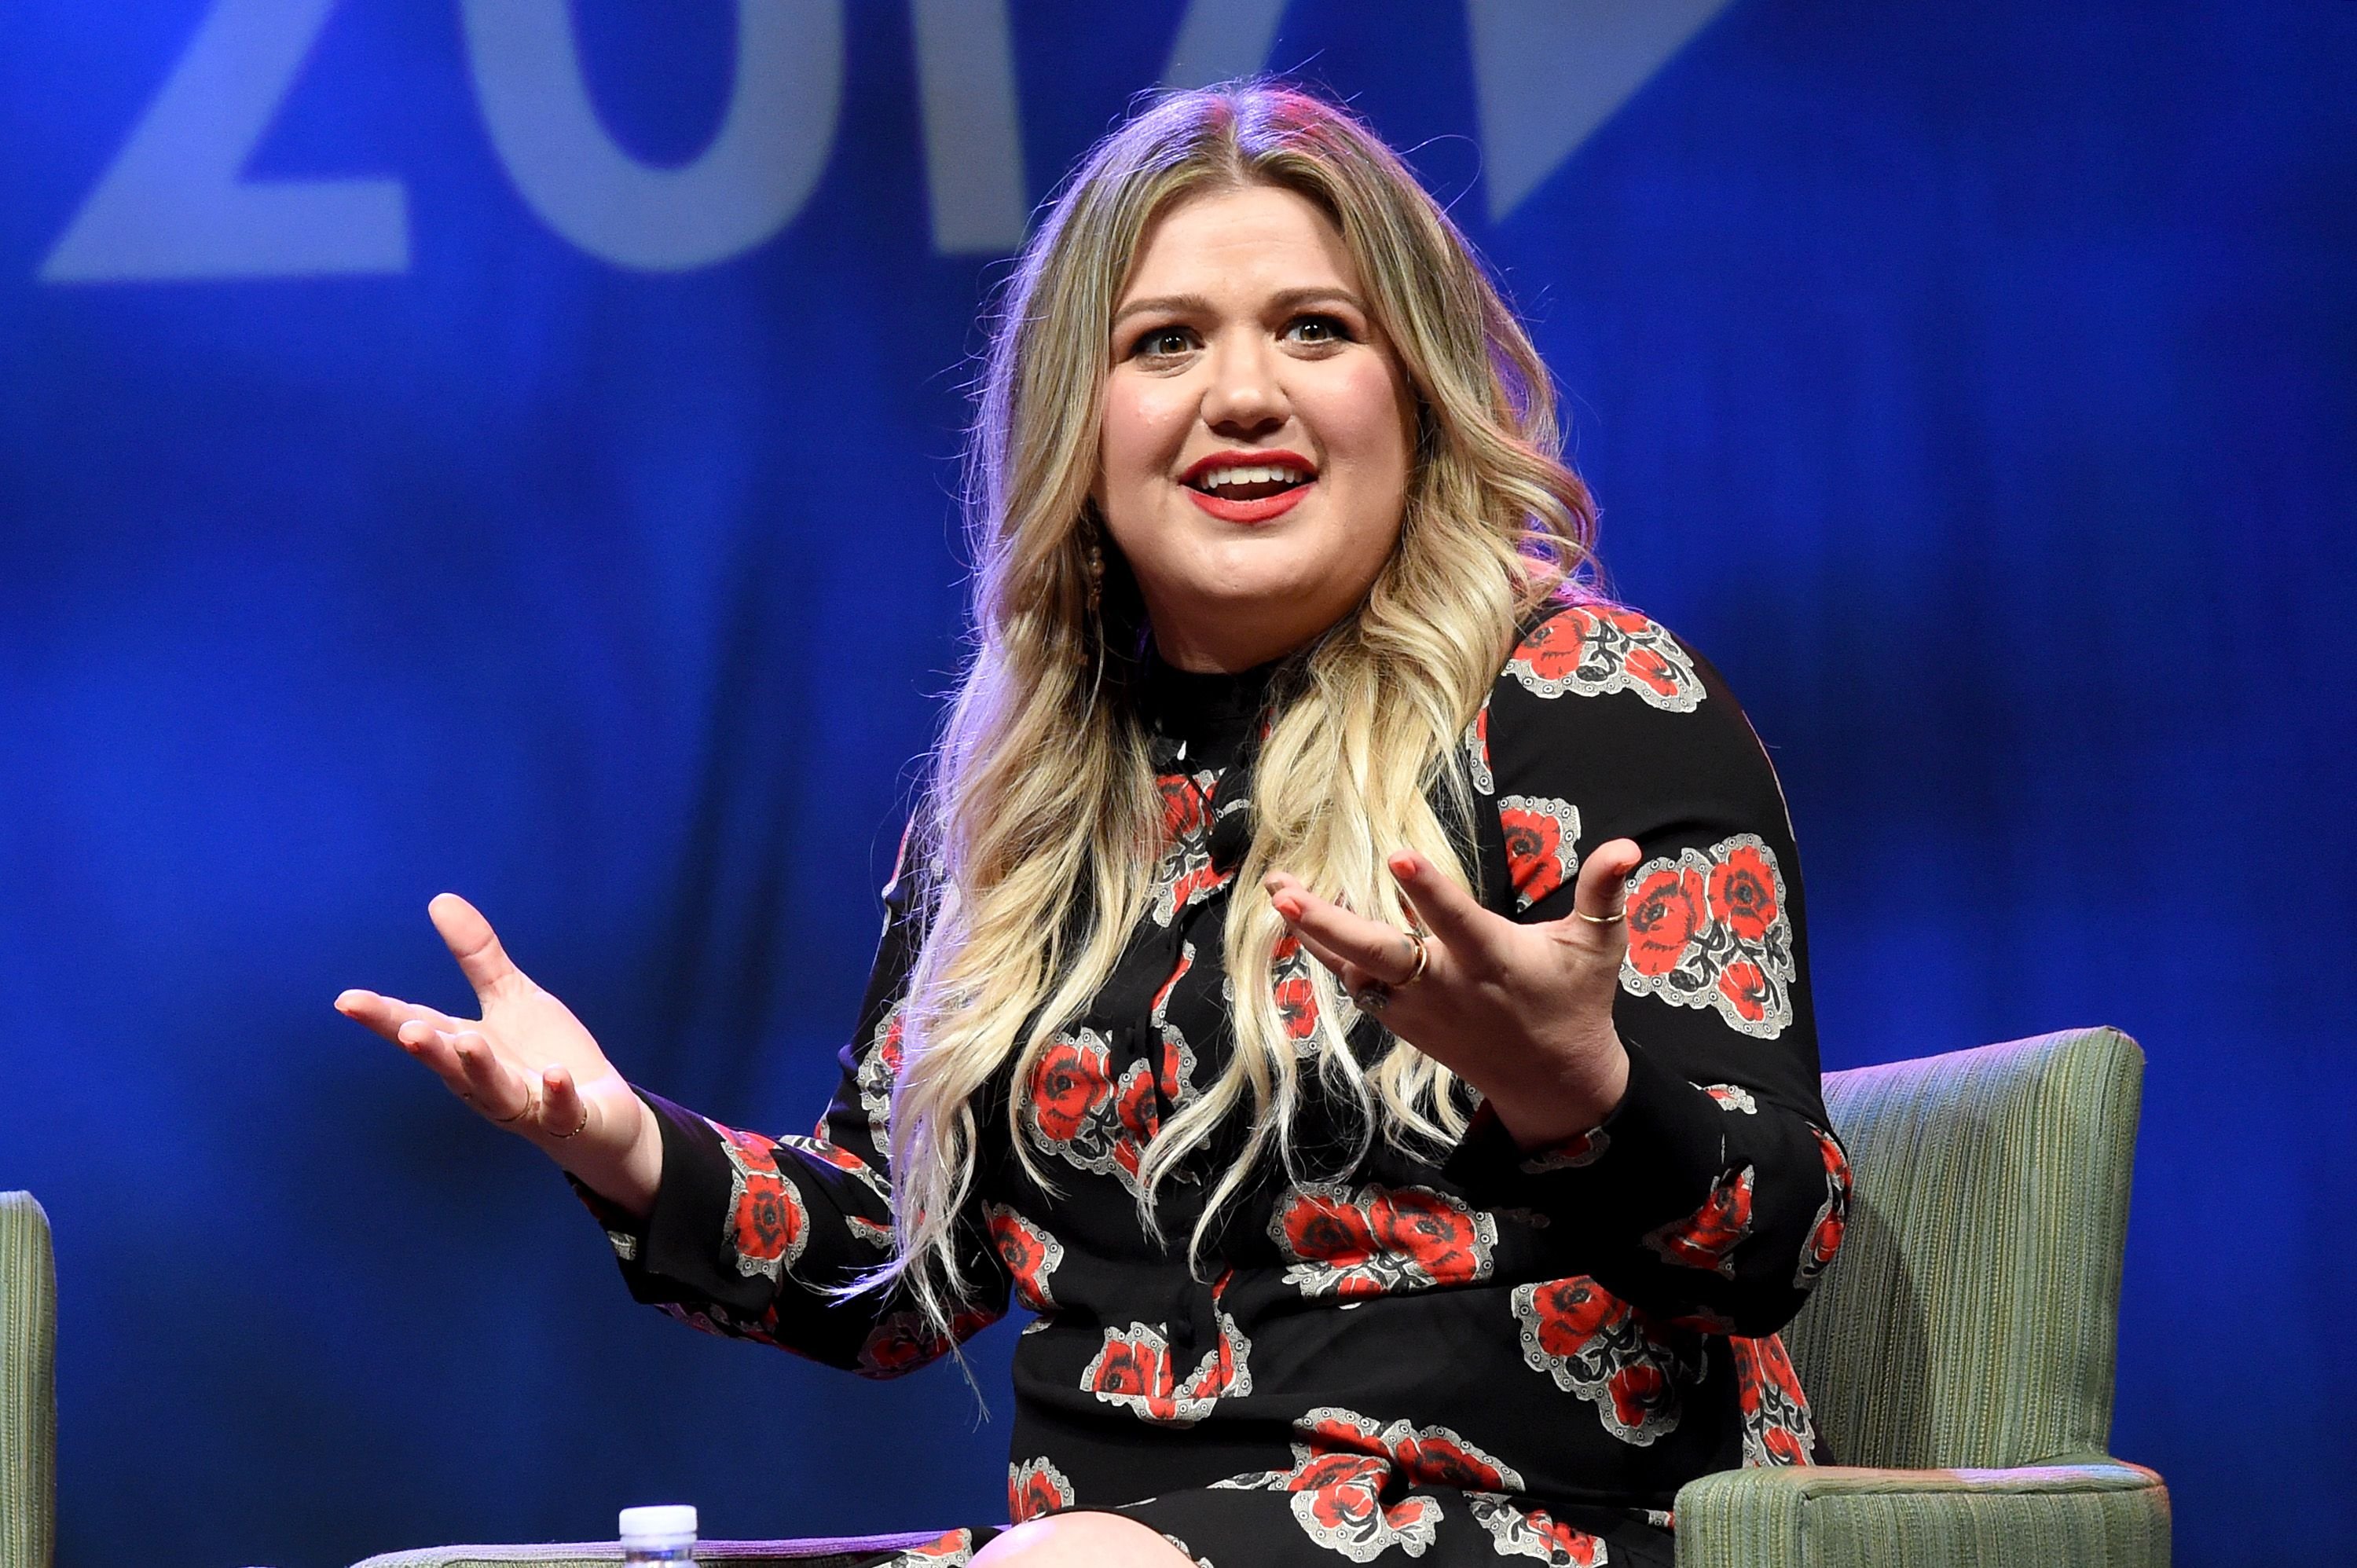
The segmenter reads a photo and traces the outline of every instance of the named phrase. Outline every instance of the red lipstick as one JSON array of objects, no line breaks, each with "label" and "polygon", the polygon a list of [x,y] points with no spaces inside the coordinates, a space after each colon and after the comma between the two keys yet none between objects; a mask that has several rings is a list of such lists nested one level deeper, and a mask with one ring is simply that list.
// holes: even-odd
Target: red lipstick
[{"label": "red lipstick", "polygon": [[[1233,449],[1206,456],[1189,467],[1179,479],[1190,499],[1208,514],[1226,521],[1249,524],[1266,522],[1292,510],[1317,481],[1317,468],[1305,457],[1287,449]],[[1307,476],[1302,481],[1268,494],[1245,499],[1219,497],[1197,486],[1206,475],[1236,467],[1285,467]]]}]

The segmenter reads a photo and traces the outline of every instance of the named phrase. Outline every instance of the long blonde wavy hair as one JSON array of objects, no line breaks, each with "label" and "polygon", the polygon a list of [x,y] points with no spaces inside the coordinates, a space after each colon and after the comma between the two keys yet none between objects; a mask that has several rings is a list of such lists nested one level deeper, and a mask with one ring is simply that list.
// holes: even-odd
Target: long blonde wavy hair
[{"label": "long blonde wavy hair", "polygon": [[[974,647],[932,762],[912,843],[924,847],[931,903],[901,1016],[904,1058],[893,1093],[889,1134],[896,1257],[861,1288],[900,1281],[940,1331],[965,1293],[980,1239],[958,1225],[974,1178],[978,1101],[1000,1079],[1019,1094],[1042,1054],[1101,989],[1145,908],[1161,846],[1157,789],[1134,681],[1144,621],[1134,582],[1091,507],[1113,315],[1148,228],[1176,203],[1209,192],[1266,185],[1303,196],[1337,227],[1417,403],[1418,445],[1395,548],[1361,605],[1297,657],[1255,764],[1243,890],[1283,866],[1323,895],[1383,921],[1405,918],[1385,854],[1405,846],[1458,875],[1469,812],[1446,828],[1432,798],[1469,803],[1458,746],[1525,616],[1552,596],[1578,591],[1593,538],[1594,510],[1583,484],[1562,461],[1550,381],[1530,341],[1458,230],[1388,146],[1341,109],[1283,86],[1252,83],[1164,95],[1095,146],[1053,202],[1001,295],[968,450]],[[1279,1019],[1274,972],[1284,925],[1267,898],[1238,895],[1225,920],[1234,1047],[1224,1069],[1157,1131],[1137,1173],[1141,1219],[1155,1235],[1155,1193],[1180,1160],[1247,1108],[1241,1150],[1216,1179],[1189,1247],[1200,1267],[1213,1221],[1274,1148],[1290,1167],[1307,1064],[1359,1121],[1361,1143],[1453,1139],[1468,1114],[1451,1073],[1404,1041],[1364,1066],[1343,1039],[1355,1011],[1315,963],[1316,1033],[1297,1047]],[[1050,1179],[1018,1130],[1016,1154],[1044,1187]],[[1103,552],[1103,607],[1092,608],[1091,556]]]}]

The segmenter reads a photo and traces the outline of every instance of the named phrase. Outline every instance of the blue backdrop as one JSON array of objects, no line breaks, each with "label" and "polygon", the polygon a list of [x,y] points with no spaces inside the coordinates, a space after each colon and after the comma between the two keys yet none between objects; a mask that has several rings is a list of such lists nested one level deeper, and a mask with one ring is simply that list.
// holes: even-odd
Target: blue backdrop
[{"label": "blue backdrop", "polygon": [[[537,1155],[464,1117],[430,1079],[328,1008],[350,983],[459,1004],[466,993],[422,915],[434,891],[466,891],[642,1082],[753,1125],[807,1122],[856,1003],[901,800],[955,657],[961,593],[950,498],[976,306],[1057,175],[1146,87],[1275,65],[1345,94],[1409,155],[1501,269],[1566,392],[1619,587],[1715,656],[1776,750],[1806,853],[1826,1060],[1850,1066],[2094,1021],[2128,1027],[2151,1054],[2124,1305],[2116,1450],[2168,1475],[2186,1562],[2324,1559],[2354,1541],[2349,1175],[2357,364],[2357,4],[2014,0],[1911,7],[1759,0],[1168,0],[1113,7],[1075,1],[16,0],[0,26],[0,1186],[35,1188],[59,1226],[63,1563],[321,1568],[402,1544],[597,1535],[621,1503],[685,1498],[725,1536],[909,1528],[1003,1517],[1004,1426],[981,1426],[948,1368],[880,1387],[679,1330],[625,1300],[597,1232]],[[1004,1377],[1006,1328],[980,1344],[985,1385]]]}]

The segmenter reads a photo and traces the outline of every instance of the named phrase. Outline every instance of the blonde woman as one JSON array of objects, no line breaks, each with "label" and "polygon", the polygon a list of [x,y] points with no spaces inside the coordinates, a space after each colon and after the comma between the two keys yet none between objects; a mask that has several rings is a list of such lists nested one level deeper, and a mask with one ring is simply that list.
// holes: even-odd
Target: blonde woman
[{"label": "blonde woman", "polygon": [[1009,1529],[955,1529],[920,1556],[986,1564],[1671,1562],[1669,1507],[1680,1484],[1712,1468],[1812,1460],[1809,1411],[1776,1337],[1840,1242],[1848,1177],[1821,1104],[1793,843],[1775,779],[1734,699],[1706,662],[1660,626],[1586,589],[1591,506],[1560,461],[1545,372],[1460,235],[1388,149],[1343,112],[1297,92],[1258,86],[1169,95],[1107,138],[1075,174],[1028,248],[998,320],[972,448],[976,644],[890,888],[883,945],[837,1094],[813,1135],[772,1137],[726,1128],[630,1086],[567,1009],[516,971],[480,914],[447,894],[430,911],[482,1002],[479,1022],[356,991],[339,1008],[402,1045],[484,1116],[548,1152],[603,1220],[633,1294],[702,1329],[773,1343],[873,1377],[906,1372],[1019,1304],[1037,1317],[1017,1348]]}]

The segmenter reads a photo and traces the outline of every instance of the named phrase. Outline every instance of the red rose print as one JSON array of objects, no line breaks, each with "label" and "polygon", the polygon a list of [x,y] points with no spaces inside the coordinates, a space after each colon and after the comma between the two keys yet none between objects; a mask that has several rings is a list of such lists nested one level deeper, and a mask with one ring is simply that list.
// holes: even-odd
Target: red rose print
[{"label": "red rose print", "polygon": [[1592,1404],[1606,1430],[1623,1441],[1643,1447],[1677,1428],[1683,1388],[1701,1379],[1705,1365],[1698,1343],[1691,1334],[1667,1332],[1585,1275],[1516,1287],[1511,1300],[1520,1328],[1526,1364],[1550,1375],[1558,1387]]},{"label": "red rose print", "polygon": [[1148,1014],[1162,1046],[1157,1083],[1163,1095],[1174,1107],[1183,1105],[1192,1092],[1192,1072],[1196,1057],[1183,1033],[1167,1017],[1170,994],[1194,964],[1195,951],[1192,942],[1184,942],[1177,964],[1156,995]]},{"label": "red rose print", "polygon": [[1609,1561],[1603,1541],[1559,1521],[1541,1509],[1522,1509],[1505,1497],[1474,1491],[1466,1499],[1475,1520],[1492,1536],[1496,1553],[1502,1557],[1533,1557],[1553,1568],[1600,1568]]},{"label": "red rose print", "polygon": [[[1377,1250],[1371,1219],[1360,1208],[1339,1193],[1321,1187],[1295,1193],[1279,1213],[1282,1244],[1293,1258],[1346,1273],[1359,1269],[1374,1257]],[[1347,1282],[1337,1285],[1337,1294],[1376,1294],[1372,1288],[1352,1289]]]},{"label": "red rose print", "polygon": [[903,1550],[883,1564],[881,1568],[963,1568],[970,1560],[973,1551],[973,1531],[963,1528],[950,1530],[931,1542]]},{"label": "red rose print", "polygon": [[1178,1377],[1161,1331],[1134,1321],[1125,1331],[1105,1328],[1103,1346],[1082,1374],[1082,1389],[1152,1423],[1189,1426],[1210,1413],[1222,1395],[1248,1395],[1253,1386],[1248,1363],[1250,1343],[1228,1314],[1216,1313],[1220,1341],[1182,1380]]},{"label": "red rose print", "polygon": [[1761,941],[1782,907],[1778,886],[1779,877],[1758,844],[1741,844],[1713,866],[1708,882],[1708,905],[1711,916],[1746,941]]},{"label": "red rose print", "polygon": [[1232,874],[1220,872],[1212,864],[1208,848],[1212,826],[1211,795],[1218,781],[1217,775],[1209,771],[1194,775],[1172,774],[1157,776],[1157,788],[1161,799],[1163,843],[1148,906],[1156,923],[1168,927],[1178,913],[1224,886]]},{"label": "red rose print", "polygon": [[1669,1264],[1706,1270],[1731,1278],[1736,1271],[1730,1253],[1751,1232],[1755,1173],[1752,1165],[1723,1173],[1695,1214],[1655,1230],[1643,1238],[1644,1244]]},{"label": "red rose print", "polygon": [[899,1376],[931,1360],[942,1352],[939,1337],[931,1330],[920,1313],[907,1311],[888,1315],[876,1325],[864,1340],[857,1357],[863,1375],[880,1379]]},{"label": "red rose print", "polygon": [[740,1273],[776,1280],[799,1259],[808,1241],[809,1218],[800,1194],[778,1169],[775,1141],[762,1135],[710,1123],[718,1133],[731,1171],[732,1184],[726,1239]]},{"label": "red rose print", "polygon": [[1793,1018],[1789,986],[1798,976],[1790,922],[1773,853],[1757,835],[1746,833],[1725,839],[1706,852],[1694,847],[1642,865],[1630,879],[1629,948],[1621,971],[1622,988],[1636,995],[1652,995],[1674,1006],[1713,1008],[1736,1033],[1773,1039]]},{"label": "red rose print", "polygon": [[1082,1031],[1078,1038],[1058,1036],[1042,1053],[1031,1071],[1029,1108],[1036,1132],[1045,1140],[1066,1144],[1076,1138],[1091,1117],[1112,1095],[1113,1089],[1107,1067],[1108,1048],[1092,1032]]},{"label": "red rose print", "polygon": [[1631,678],[1663,697],[1674,700],[1680,693],[1679,673],[1657,650],[1648,648],[1632,650],[1624,660],[1623,668]]},{"label": "red rose print", "polygon": [[1519,1162],[1519,1168],[1525,1175],[1540,1175],[1586,1166],[1602,1156],[1610,1145],[1610,1135],[1600,1127],[1591,1128],[1554,1144],[1543,1145],[1527,1153]]},{"label": "red rose print", "polygon": [[1634,610],[1614,606],[1598,606],[1593,611],[1593,619],[1631,639],[1643,639],[1660,632],[1661,628],[1647,618]]},{"label": "red rose print", "polygon": [[1740,1018],[1754,1024],[1763,1019],[1774,998],[1772,985],[1757,965],[1748,961],[1738,961],[1728,964],[1719,972],[1717,988]]},{"label": "red rose print", "polygon": [[1674,1396],[1659,1366],[1641,1362],[1620,1368],[1610,1375],[1608,1384],[1619,1424],[1631,1430],[1641,1429],[1653,1413],[1670,1403]]},{"label": "red rose print", "polygon": [[1116,1119],[1133,1144],[1140,1144],[1152,1138],[1159,1126],[1153,1074],[1143,1060],[1133,1062],[1123,1075],[1114,1103]]},{"label": "red rose print", "polygon": [[1813,1219],[1794,1278],[1795,1287],[1808,1290],[1837,1253],[1845,1235],[1846,1212],[1853,1190],[1849,1164],[1839,1144],[1825,1130],[1810,1128],[1818,1142],[1826,1179],[1827,1195]]},{"label": "red rose print", "polygon": [[1408,1556],[1420,1556],[1434,1541],[1441,1506],[1429,1497],[1411,1495],[1387,1508],[1381,1498],[1393,1488],[1425,1484],[1522,1487],[1522,1477],[1442,1426],[1417,1428],[1403,1419],[1386,1426],[1354,1412],[1330,1407],[1310,1410],[1297,1422],[1293,1467],[1233,1477],[1214,1487],[1291,1492],[1293,1514],[1313,1540],[1357,1563],[1368,1562],[1396,1545]]},{"label": "red rose print", "polygon": [[1184,909],[1210,896],[1226,884],[1228,875],[1218,871],[1207,859],[1201,865],[1186,866],[1157,898],[1157,907],[1166,902],[1175,910]]},{"label": "red rose print", "polygon": [[1520,908],[1527,908],[1566,885],[1576,875],[1580,820],[1577,809],[1565,800],[1509,795],[1498,802],[1510,872]]},{"label": "red rose print", "polygon": [[1725,1110],[1748,1114],[1757,1114],[1757,1102],[1755,1097],[1740,1085],[1722,1083],[1698,1087]]},{"label": "red rose print", "polygon": [[1700,875],[1689,869],[1665,865],[1633,882],[1625,908],[1629,938],[1625,964],[1643,976],[1662,976],[1674,969],[1707,918],[1705,886]]},{"label": "red rose print", "polygon": [[1146,1147],[1158,1130],[1158,1114],[1154,1069],[1145,1058],[1129,1061],[1115,1084],[1111,1079],[1109,1042],[1090,1028],[1057,1035],[1036,1060],[1028,1078],[1030,1091],[1018,1101],[1017,1113],[1036,1143],[1080,1170],[1114,1176],[1134,1190]]},{"label": "red rose print", "polygon": [[1202,834],[1210,825],[1207,809],[1209,785],[1183,774],[1160,775],[1156,781],[1161,803],[1162,835],[1165,843]]},{"label": "red rose print", "polygon": [[1575,607],[1562,611],[1535,628],[1518,647],[1512,661],[1524,665],[1543,682],[1560,682],[1570,677],[1581,662],[1587,631],[1594,622],[1587,610]]},{"label": "red rose print", "polygon": [[778,1140],[778,1147],[791,1150],[815,1163],[849,1175],[871,1193],[888,1201],[889,1183],[882,1173],[867,1164],[853,1150],[825,1139],[790,1134]]},{"label": "red rose print", "polygon": [[995,1248],[1009,1272],[1016,1296],[1022,1305],[1036,1314],[1054,1310],[1050,1278],[1065,1254],[1062,1244],[1048,1231],[1005,1205],[985,1205],[987,1226]]},{"label": "red rose print", "polygon": [[857,1356],[859,1375],[878,1380],[895,1378],[945,1355],[954,1343],[961,1343],[998,1320],[999,1313],[969,1308],[951,1316],[951,1335],[945,1338],[933,1329],[920,1313],[912,1309],[893,1313],[880,1319],[865,1338]]},{"label": "red rose print", "polygon": [[811,1140],[789,1139],[783,1142],[820,1162],[834,1168],[850,1173],[864,1173],[869,1168],[854,1152],[840,1145],[826,1142],[823,1138]]},{"label": "red rose print", "polygon": [[1073,1507],[1076,1496],[1069,1479],[1045,1456],[1010,1465],[1008,1484],[1010,1521],[1018,1524]]},{"label": "red rose print", "polygon": [[1813,1415],[1781,1337],[1772,1335],[1759,1338],[1731,1337],[1727,1342],[1734,1367],[1744,1434],[1744,1463],[1747,1467],[1811,1464],[1814,1442]]},{"label": "red rose print", "polygon": [[800,1203],[783,1180],[775,1175],[752,1175],[739,1182],[734,1218],[733,1242],[741,1257],[768,1261],[782,1258],[791,1244],[800,1239],[805,1217],[800,1212]]},{"label": "red rose print", "polygon": [[1364,1199],[1375,1240],[1383,1251],[1411,1259],[1427,1280],[1434,1284],[1461,1283],[1487,1276],[1491,1241],[1485,1240],[1475,1216],[1459,1203],[1435,1191],[1413,1187],[1390,1190],[1370,1187]]},{"label": "red rose print", "polygon": [[1273,988],[1277,1013],[1287,1037],[1298,1043],[1310,1042],[1316,1036],[1318,1015],[1317,1001],[1309,972],[1309,960],[1297,939],[1289,933],[1279,938],[1273,950]]},{"label": "red rose print", "polygon": [[1664,628],[1637,612],[1611,607],[1571,607],[1561,611],[1527,635],[1509,660],[1507,669],[1525,689],[1543,698],[1557,698],[1568,693],[1589,697],[1631,691],[1651,706],[1674,713],[1692,712],[1706,695],[1690,656]]},{"label": "red rose print", "polygon": [[1104,1345],[1085,1373],[1084,1388],[1098,1394],[1141,1400],[1168,1400],[1172,1388],[1166,1347],[1160,1337],[1140,1325],[1133,1325],[1134,1336],[1124,1339],[1109,1330]]},{"label": "red rose print", "polygon": [[1407,1424],[1403,1420],[1386,1433],[1387,1443],[1396,1465],[1410,1484],[1448,1487],[1462,1490],[1519,1489],[1522,1482],[1520,1476],[1446,1428],[1433,1427],[1394,1435]]},{"label": "red rose print", "polygon": [[1313,1183],[1295,1187],[1276,1207],[1268,1232],[1289,1261],[1283,1278],[1309,1296],[1360,1297],[1487,1279],[1497,1236],[1495,1218],[1437,1191],[1418,1187],[1390,1188],[1375,1185],[1353,1190],[1347,1183]]}]

